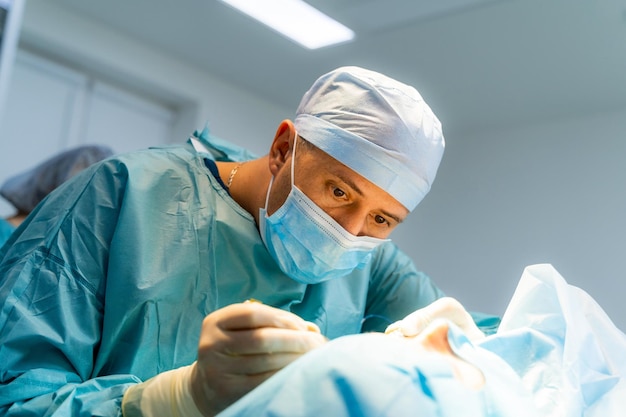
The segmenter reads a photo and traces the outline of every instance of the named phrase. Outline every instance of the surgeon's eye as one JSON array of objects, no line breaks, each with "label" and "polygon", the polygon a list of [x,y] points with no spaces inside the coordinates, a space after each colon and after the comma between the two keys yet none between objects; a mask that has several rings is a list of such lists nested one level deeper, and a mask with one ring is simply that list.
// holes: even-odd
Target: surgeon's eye
[{"label": "surgeon's eye", "polygon": [[334,196],[338,198],[341,198],[345,196],[345,192],[342,190],[338,188],[334,188],[333,191]]},{"label": "surgeon's eye", "polygon": [[384,224],[389,222],[384,218],[385,217],[379,215],[375,215],[374,217],[374,221],[378,224]]}]

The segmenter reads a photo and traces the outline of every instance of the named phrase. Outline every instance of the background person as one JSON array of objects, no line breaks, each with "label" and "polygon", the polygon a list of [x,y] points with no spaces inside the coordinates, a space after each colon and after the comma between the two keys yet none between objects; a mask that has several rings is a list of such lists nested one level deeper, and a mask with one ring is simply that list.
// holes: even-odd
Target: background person
[{"label": "background person", "polygon": [[2,246],[12,233],[30,213],[47,195],[61,184],[80,172],[87,167],[114,154],[112,149],[103,145],[83,145],[62,152],[44,161],[33,168],[7,179],[0,188],[0,195],[15,207],[16,212],[9,217],[0,219],[0,246]]}]

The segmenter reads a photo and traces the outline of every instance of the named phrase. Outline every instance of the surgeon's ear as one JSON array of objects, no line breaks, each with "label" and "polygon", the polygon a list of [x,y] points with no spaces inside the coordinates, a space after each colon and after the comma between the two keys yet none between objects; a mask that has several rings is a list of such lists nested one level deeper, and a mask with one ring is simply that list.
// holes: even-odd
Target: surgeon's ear
[{"label": "surgeon's ear", "polygon": [[291,151],[295,137],[296,130],[293,124],[290,120],[283,120],[278,127],[276,134],[269,151],[269,167],[272,175],[276,175],[278,171],[286,162],[291,154]]}]

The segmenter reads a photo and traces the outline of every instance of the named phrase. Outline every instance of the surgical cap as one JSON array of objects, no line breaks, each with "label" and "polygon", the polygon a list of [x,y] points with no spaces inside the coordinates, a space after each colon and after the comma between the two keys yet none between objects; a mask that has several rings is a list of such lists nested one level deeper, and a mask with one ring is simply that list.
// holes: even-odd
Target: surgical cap
[{"label": "surgical cap", "polygon": [[44,197],[60,185],[87,167],[114,154],[110,148],[100,145],[85,145],[68,150],[48,159],[31,169],[10,178],[0,187],[0,195],[10,202],[14,207],[23,212],[30,213]]},{"label": "surgical cap", "polygon": [[299,135],[389,193],[411,212],[429,191],[442,157],[445,143],[440,122],[415,88],[397,81],[379,73],[357,67],[342,67],[321,76],[305,94],[297,110],[294,125]]}]

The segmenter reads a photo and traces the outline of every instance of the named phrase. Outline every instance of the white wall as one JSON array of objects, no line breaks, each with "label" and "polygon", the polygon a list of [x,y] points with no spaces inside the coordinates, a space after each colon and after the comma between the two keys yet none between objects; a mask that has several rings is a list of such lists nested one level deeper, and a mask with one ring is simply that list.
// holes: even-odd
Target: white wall
[{"label": "white wall", "polygon": [[0,115],[2,114],[10,82],[15,53],[17,48],[25,0],[7,0],[3,1],[1,10],[4,15],[4,21],[0,22],[1,27],[0,30]]},{"label": "white wall", "polygon": [[393,237],[410,254],[420,267],[433,277],[446,292],[464,301],[471,309],[502,314],[525,266],[537,263],[552,263],[568,282],[584,289],[593,296],[622,330],[626,330],[626,311],[623,306],[626,291],[626,109],[540,124],[504,131],[467,135],[457,131],[446,134],[447,144],[443,161],[431,192]]},{"label": "white wall", "polygon": [[[626,186],[626,109],[496,132],[486,132],[467,135],[462,132],[446,132],[447,149],[433,190],[393,237],[447,293],[460,299],[471,309],[502,314],[525,265],[543,262],[552,263],[570,283],[581,287],[594,296],[621,329],[626,329],[626,315],[620,304],[626,295]],[[88,69],[92,69],[169,100],[171,104],[186,110],[178,125],[174,141],[180,140],[208,119],[215,135],[249,146],[256,153],[264,152],[280,120],[292,117],[293,109],[283,109],[220,80],[97,24],[81,20],[40,0],[29,0],[24,17],[24,42],[53,54],[60,54]]]},{"label": "white wall", "polygon": [[113,81],[164,100],[169,104],[186,110],[177,126],[172,142],[183,140],[196,128],[202,128],[205,122],[209,120],[213,134],[240,143],[251,142],[252,151],[264,153],[280,121],[293,115],[293,109],[284,109],[200,70],[194,68],[174,57],[167,56],[152,48],[94,21],[89,21],[43,0],[28,0],[25,7],[20,45],[43,52],[51,56],[61,56],[65,60],[84,69],[109,78]]},{"label": "white wall", "polygon": [[[108,85],[107,91],[119,90],[118,97],[125,92],[146,96],[145,107],[152,101],[155,109],[161,107],[176,115],[171,134],[167,134],[169,142],[183,142],[195,129],[201,129],[208,120],[212,134],[248,147],[258,154],[264,154],[281,119],[292,117],[293,109],[286,110],[184,63],[123,35],[94,21],[89,21],[43,0],[28,0],[25,7],[20,38],[20,52],[25,59],[32,56],[42,61],[51,60],[50,68],[57,66],[62,74],[75,74],[87,91],[99,96],[104,96],[101,86]],[[42,122],[42,117],[49,122],[64,107],[58,102],[59,94],[47,96],[51,91],[31,83],[33,94],[23,94],[23,79],[32,80],[24,75],[29,69],[21,65],[22,74],[13,74],[6,110],[0,116],[0,183],[14,173],[30,168],[49,156],[78,142],[71,138],[58,138],[54,136],[67,130],[67,120],[50,123],[66,127],[54,130]],[[137,144],[126,144],[130,132],[142,127],[141,122],[135,126],[121,126],[127,108],[115,114],[115,110],[108,107],[106,117],[99,117],[107,124],[112,116],[117,121],[107,136],[89,128],[71,129],[85,143],[99,142],[119,151],[121,142],[126,150],[145,146],[149,132],[143,131],[143,135],[135,135]],[[72,119],[73,125],[84,127],[93,126],[98,120],[95,105],[105,101],[91,102],[91,113],[83,112],[90,123]],[[0,197],[0,216],[12,215],[13,207]],[[30,106],[40,110],[36,118],[34,112],[19,111]],[[115,134],[125,127],[126,138]],[[84,107],[75,99],[74,107],[80,110]],[[36,97],[32,103],[27,102],[32,96]],[[21,120],[15,113],[22,114]]]}]

